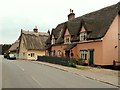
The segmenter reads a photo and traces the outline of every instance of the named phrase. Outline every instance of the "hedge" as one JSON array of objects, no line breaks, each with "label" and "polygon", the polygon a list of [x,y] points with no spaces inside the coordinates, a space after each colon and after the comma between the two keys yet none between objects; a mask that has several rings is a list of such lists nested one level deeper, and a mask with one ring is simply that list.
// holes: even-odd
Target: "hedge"
[{"label": "hedge", "polygon": [[50,63],[57,64],[65,66],[76,67],[76,61],[73,59],[64,57],[60,57],[46,56],[38,56],[37,62],[38,61],[49,62]]}]

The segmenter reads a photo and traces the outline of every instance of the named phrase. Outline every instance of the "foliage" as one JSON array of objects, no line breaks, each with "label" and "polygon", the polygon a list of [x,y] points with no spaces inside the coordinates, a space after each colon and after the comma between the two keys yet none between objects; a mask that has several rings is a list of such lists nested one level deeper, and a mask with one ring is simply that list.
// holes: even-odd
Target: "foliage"
[{"label": "foliage", "polygon": [[78,61],[77,59],[77,64],[80,65],[87,65],[85,62],[85,60],[79,59]]},{"label": "foliage", "polygon": [[2,47],[2,54],[7,53],[8,53],[9,48],[11,47],[11,44],[4,44]]},{"label": "foliage", "polygon": [[74,67],[76,67],[76,63],[74,59],[72,59],[64,57],[60,57],[46,56],[38,56],[37,62],[38,61],[49,62],[50,63],[57,64],[65,66]]}]

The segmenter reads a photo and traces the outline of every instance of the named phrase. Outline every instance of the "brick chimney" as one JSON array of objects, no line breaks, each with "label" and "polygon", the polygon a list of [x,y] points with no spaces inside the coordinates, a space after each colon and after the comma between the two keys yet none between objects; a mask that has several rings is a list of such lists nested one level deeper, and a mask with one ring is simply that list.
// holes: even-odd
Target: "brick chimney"
[{"label": "brick chimney", "polygon": [[38,29],[37,26],[32,30],[36,33],[38,33]]},{"label": "brick chimney", "polygon": [[74,14],[72,9],[70,9],[70,14],[68,16],[68,20],[73,20],[75,18],[75,14]]}]

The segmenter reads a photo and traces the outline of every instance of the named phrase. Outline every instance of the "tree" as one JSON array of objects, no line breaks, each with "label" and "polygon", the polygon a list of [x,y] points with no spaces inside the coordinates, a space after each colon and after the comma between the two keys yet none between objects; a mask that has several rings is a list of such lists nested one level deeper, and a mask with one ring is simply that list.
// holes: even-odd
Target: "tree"
[{"label": "tree", "polygon": [[4,44],[2,47],[2,55],[4,55],[4,53],[8,53],[8,51],[11,46],[11,44]]}]

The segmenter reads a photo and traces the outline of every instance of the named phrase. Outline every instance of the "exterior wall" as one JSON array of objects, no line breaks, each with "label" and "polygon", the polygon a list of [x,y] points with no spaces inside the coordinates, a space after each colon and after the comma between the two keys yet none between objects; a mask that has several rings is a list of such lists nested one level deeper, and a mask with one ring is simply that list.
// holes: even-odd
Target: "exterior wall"
[{"label": "exterior wall", "polygon": [[21,37],[21,40],[19,50],[19,59],[27,59],[27,50],[24,44],[23,37]]},{"label": "exterior wall", "polygon": [[119,36],[118,45],[118,59],[120,62],[120,14],[118,17],[118,32]]},{"label": "exterior wall", "polygon": [[[37,60],[37,56],[44,56],[45,55],[45,51],[43,50],[44,51],[40,50],[28,50],[27,55],[27,59],[30,60]],[[31,53],[34,53],[34,57],[31,57]]]},{"label": "exterior wall", "polygon": [[118,59],[120,62],[120,39],[118,42]]},{"label": "exterior wall", "polygon": [[[77,46],[76,47],[72,49],[74,54],[74,58],[80,59],[80,50],[87,50],[87,51],[90,49],[94,49],[94,64],[98,65],[102,64],[102,41],[95,41],[97,42],[93,41],[95,42],[86,42],[85,44],[85,42],[77,44]],[[88,51],[87,53],[87,58],[86,63],[88,63]]]},{"label": "exterior wall", "polygon": [[65,36],[70,35],[69,31],[68,30],[67,28],[66,31],[64,35]]},{"label": "exterior wall", "polygon": [[61,51],[61,55],[59,56],[65,56],[65,52],[64,47],[67,45],[62,45],[64,44],[60,45],[56,45],[52,46],[51,51],[54,51],[55,49],[55,56],[58,56],[58,51],[60,50]]},{"label": "exterior wall", "polygon": [[80,31],[81,32],[85,32],[86,31],[83,25]]},{"label": "exterior wall", "polygon": [[[37,56],[41,56],[45,55],[45,50],[27,50],[23,40],[23,37],[21,37],[21,40],[19,50],[19,59],[21,59],[25,60],[23,59],[28,60],[37,60]],[[34,56],[31,57],[31,53],[34,53]]]},{"label": "exterior wall", "polygon": [[118,60],[118,16],[116,16],[108,31],[103,39],[103,64],[106,65],[113,65],[113,60]]}]

